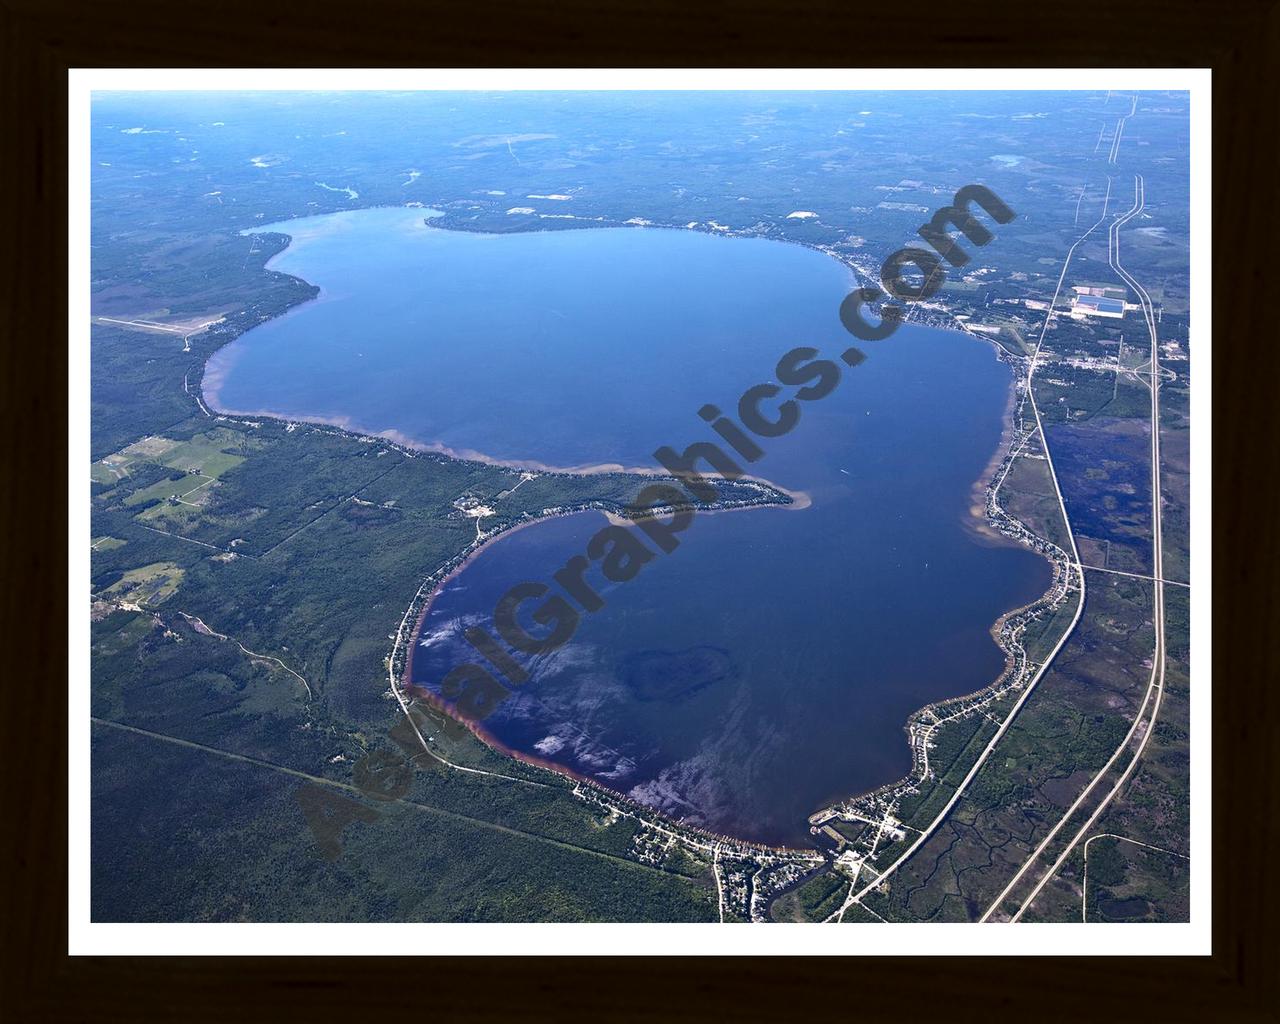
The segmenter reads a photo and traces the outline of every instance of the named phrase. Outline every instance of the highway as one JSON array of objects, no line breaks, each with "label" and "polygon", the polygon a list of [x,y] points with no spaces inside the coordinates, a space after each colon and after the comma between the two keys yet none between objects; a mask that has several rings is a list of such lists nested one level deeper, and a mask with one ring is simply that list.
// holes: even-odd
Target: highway
[{"label": "highway", "polygon": [[1126,122],[1131,117],[1136,113],[1136,102],[1137,98],[1135,94],[1132,98],[1132,105],[1130,113],[1123,116],[1118,120],[1108,157],[1108,164],[1115,165]]},{"label": "highway", "polygon": [[1109,250],[1111,266],[1139,297],[1150,338],[1152,371],[1148,383],[1151,393],[1151,463],[1154,613],[1155,646],[1151,675],[1142,705],[1128,733],[1106,764],[1023,866],[1011,882],[983,916],[983,922],[1000,906],[1017,883],[1123,753],[1137,731],[1150,704],[1150,715],[1136,749],[1121,775],[1087,820],[1073,836],[1012,917],[1011,922],[1018,922],[1050,880],[1055,877],[1070,854],[1101,816],[1135,771],[1154,732],[1163,699],[1166,659],[1163,557],[1159,395],[1160,385],[1158,335],[1153,307],[1148,293],[1120,264],[1119,229],[1145,209],[1145,185],[1141,175],[1135,175],[1135,207],[1112,224]]}]

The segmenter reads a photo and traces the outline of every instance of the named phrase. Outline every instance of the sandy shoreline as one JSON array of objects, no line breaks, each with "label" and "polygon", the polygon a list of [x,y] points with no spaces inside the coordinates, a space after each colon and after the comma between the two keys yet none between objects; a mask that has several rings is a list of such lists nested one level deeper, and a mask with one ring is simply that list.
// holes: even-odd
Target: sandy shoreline
[{"label": "sandy shoreline", "polygon": [[[441,455],[458,461],[473,462],[519,471],[572,476],[588,476],[614,474],[674,480],[671,473],[661,466],[628,466],[611,462],[589,463],[572,466],[559,466],[535,460],[502,458],[473,449],[454,447],[438,441],[422,441],[394,428],[377,431],[362,427],[350,417],[319,414],[286,415],[269,409],[237,410],[220,406],[216,389],[211,392],[206,384],[202,382],[202,398],[214,414],[235,418],[267,419],[288,423],[302,423],[335,427],[356,436],[389,441],[408,450]],[[761,485],[782,493],[792,500],[790,505],[772,507],[789,507],[797,510],[808,508],[812,502],[808,492],[788,488],[760,476],[745,474],[731,483],[749,483]],[[702,512],[725,511],[746,506],[734,506],[727,508],[698,509]],[[219,368],[219,384],[226,368]]]},{"label": "sandy shoreline", "polygon": [[[1002,465],[1012,450],[1016,434],[1015,412],[1018,398],[1018,376],[1011,371],[1006,403],[1002,415],[1002,427],[999,441],[989,461],[971,487],[969,509],[964,524],[975,538],[993,546],[1020,546],[1019,542],[1013,540],[995,528],[988,518],[986,496]],[[1003,349],[993,342],[989,342],[996,349],[998,358]],[[985,340],[974,336],[973,340],[981,342]]]}]

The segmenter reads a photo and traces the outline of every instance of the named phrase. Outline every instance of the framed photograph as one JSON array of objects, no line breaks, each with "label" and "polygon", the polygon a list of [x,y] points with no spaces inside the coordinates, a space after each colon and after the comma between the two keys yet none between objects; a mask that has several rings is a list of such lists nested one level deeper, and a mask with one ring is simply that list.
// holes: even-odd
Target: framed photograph
[{"label": "framed photograph", "polygon": [[[1241,106],[1242,73],[1218,74],[1225,53],[1258,57],[1243,5],[1220,46],[1198,60],[1176,39],[1162,67],[1105,67],[954,51],[952,67],[721,66],[602,66],[341,67],[324,45],[292,61],[173,61],[58,42],[35,14],[20,17],[40,91],[16,211],[15,337],[52,336],[49,347],[14,351],[15,493],[46,493],[35,518],[47,541],[11,550],[15,578],[38,579],[30,685],[13,694],[14,747],[51,791],[8,783],[26,809],[11,842],[11,930],[30,929],[15,1020],[224,1015],[234,997],[262,1009],[408,1009],[485,1019],[585,996],[592,1017],[703,1017],[715,1000],[747,1019],[778,1015],[831,984],[871,1011],[906,1012],[924,957],[932,986],[984,1016],[1013,956],[1020,980],[997,1004],[1053,1018],[1121,1017],[1121,995],[1178,1017],[1210,1003],[1241,1019],[1275,1019],[1274,989],[1263,978],[1274,897],[1260,866],[1275,826],[1245,779],[1271,777],[1267,653],[1256,644],[1270,600],[1213,575],[1213,483],[1244,478],[1242,431],[1266,432],[1220,384],[1241,379],[1240,338],[1265,287],[1212,304],[1215,257],[1238,269],[1249,212],[1222,178],[1270,166]],[[449,959],[450,992],[391,993],[407,956]],[[480,987],[499,963],[519,982],[494,994]],[[1233,501],[1231,530],[1258,525]]]}]

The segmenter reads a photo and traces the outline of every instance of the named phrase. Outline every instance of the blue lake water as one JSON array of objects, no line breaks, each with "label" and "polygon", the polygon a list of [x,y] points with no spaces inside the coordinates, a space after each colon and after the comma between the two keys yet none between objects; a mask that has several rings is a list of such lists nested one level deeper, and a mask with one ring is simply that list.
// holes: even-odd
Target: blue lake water
[{"label": "blue lake water", "polygon": [[[824,803],[896,780],[911,767],[903,727],[909,713],[928,702],[981,689],[997,676],[1004,661],[988,630],[1002,612],[1037,598],[1050,582],[1048,564],[1027,550],[985,540],[973,527],[973,488],[999,446],[1011,375],[987,344],[956,333],[906,326],[886,341],[862,345],[868,356],[827,398],[801,404],[802,422],[782,439],[757,439],[765,454],[748,471],[811,498],[805,508],[771,508],[698,515],[673,553],[656,556],[629,583],[608,583],[594,567],[587,578],[606,600],[564,647],[532,660],[531,677],[483,723],[499,745],[559,764],[688,822],[751,840],[800,844],[808,839],[806,817]],[[275,225],[295,240],[271,265],[321,286],[321,298],[246,334],[209,362],[209,389],[222,409],[332,420],[523,465],[653,467],[656,447],[718,439],[696,413],[707,402],[732,412],[746,387],[771,380],[780,355],[801,344],[835,360],[851,341],[836,313],[853,280],[849,270],[821,252],[779,242],[664,230],[608,229],[489,235],[440,231],[423,224],[423,210],[388,209],[341,214]],[[452,666],[478,658],[459,636],[467,623],[491,623],[495,601],[514,583],[550,578],[607,520],[588,511],[511,532],[487,547],[436,595],[414,652],[413,680],[431,690]]]}]

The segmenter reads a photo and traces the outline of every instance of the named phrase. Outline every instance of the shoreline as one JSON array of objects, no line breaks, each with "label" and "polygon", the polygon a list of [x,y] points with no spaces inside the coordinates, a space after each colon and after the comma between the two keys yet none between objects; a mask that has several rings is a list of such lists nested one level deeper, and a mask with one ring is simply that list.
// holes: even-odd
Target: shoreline
[{"label": "shoreline", "polygon": [[[913,763],[907,774],[887,784],[833,801],[825,809],[892,814],[901,798],[919,793],[919,787],[931,778],[941,785],[941,776],[934,773],[927,757],[933,732],[946,723],[985,713],[985,708],[1025,683],[1029,668],[1021,637],[1027,625],[1043,611],[1055,611],[1070,593],[1070,558],[1061,548],[1032,531],[999,504],[998,493],[1014,460],[1022,455],[1018,429],[1023,393],[1017,386],[1017,373],[1011,376],[1010,395],[1006,405],[1001,440],[989,464],[973,486],[972,497],[982,496],[981,504],[975,501],[966,517],[977,543],[1028,548],[1048,561],[1052,575],[1046,591],[1030,603],[1004,611],[991,626],[989,634],[1005,656],[1005,666],[990,684],[970,693],[929,703],[910,714],[904,727]],[[1011,361],[1015,366],[1021,361],[995,342],[962,329],[957,332],[992,345],[1001,361]],[[949,715],[940,714],[956,706],[960,709]]]},{"label": "shoreline", "polygon": [[[965,523],[970,532],[978,538],[994,546],[1019,546],[996,528],[987,515],[986,493],[996,479],[1005,461],[1013,450],[1017,438],[1016,415],[1019,395],[1017,374],[1011,372],[1005,406],[1001,414],[1001,435],[994,452],[981,473],[974,481],[970,490],[971,501]],[[1001,355],[1002,349],[996,345],[997,359],[1002,362],[1007,361]],[[979,342],[985,339],[969,335]]]},{"label": "shoreline", "polygon": [[[509,747],[479,723],[462,718],[434,691],[417,685],[412,679],[414,658],[423,627],[434,603],[451,580],[458,576],[491,545],[518,531],[551,520],[598,510],[611,521],[632,522],[600,506],[589,504],[518,522],[480,540],[442,569],[444,574],[422,599],[422,606],[413,617],[413,623],[405,646],[404,663],[398,674],[401,689],[415,699],[420,699],[470,733],[485,746],[502,756],[522,764],[592,788],[609,800],[623,803],[632,814],[654,816],[675,828],[713,841],[751,850],[783,855],[810,854],[814,848],[775,845],[719,833],[681,821],[660,810],[638,802],[625,793],[549,758],[543,758]],[[770,503],[720,506],[699,510],[707,513],[736,511],[757,508],[788,508]],[[390,671],[396,675],[396,666],[390,665]]]},{"label": "shoreline", "polygon": [[[212,414],[235,419],[258,419],[333,427],[355,437],[389,442],[403,449],[442,456],[455,461],[476,463],[523,472],[582,477],[613,474],[676,481],[670,472],[658,466],[625,466],[620,463],[588,463],[576,466],[558,466],[534,460],[500,458],[473,449],[455,448],[438,441],[422,441],[394,428],[377,431],[362,427],[347,416],[316,414],[291,415],[269,410],[234,410],[217,405],[217,391],[211,396],[201,382],[201,396]],[[798,510],[810,507],[812,500],[808,492],[790,489],[766,478],[744,473],[733,484],[755,484],[786,495],[791,501],[785,505],[778,503],[774,507],[789,507]],[[696,508],[700,512],[725,511],[747,506],[733,505],[721,508],[713,504]]]},{"label": "shoreline", "polygon": [[[1001,696],[1019,680],[1008,681],[1017,666],[1017,653],[1006,645],[1010,623],[1049,602],[1062,576],[1060,564],[1021,534],[1040,540],[1001,510],[1001,515],[1015,526],[1009,533],[1000,528],[1005,524],[991,512],[992,491],[1002,466],[1014,456],[1018,395],[1016,379],[1011,376],[1009,394],[1002,416],[1001,439],[987,466],[971,487],[972,502],[963,518],[976,543],[1029,547],[1049,560],[1054,575],[1046,593],[1028,605],[1002,613],[988,630],[1006,657],[1005,667],[990,684],[970,694],[932,702],[912,713],[904,725],[912,755],[912,767],[906,776],[864,792],[839,799],[828,806],[854,806],[904,795],[928,777],[927,738],[939,723],[935,711],[956,703],[981,700],[984,704]],[[435,695],[411,682],[412,657],[429,610],[442,589],[491,544],[512,532],[550,519],[599,510],[611,521],[629,521],[599,504],[589,503],[518,521],[477,540],[466,551],[430,573],[409,608],[422,599],[406,644],[400,682],[412,695],[425,697],[431,705],[461,724],[489,748],[512,760],[589,786],[613,799],[669,822],[673,827],[722,842],[787,855],[811,853],[815,847],[796,848],[770,845],[716,833],[682,822],[562,765],[509,749],[485,730],[453,715]],[[218,347],[202,362],[193,398],[209,406],[207,414],[236,419],[247,418],[332,427],[361,440],[381,441],[413,453],[425,453],[463,462],[475,462],[513,470],[572,476],[615,474],[673,479],[670,474],[653,467],[626,467],[616,463],[587,464],[579,467],[558,467],[531,460],[503,460],[474,450],[453,448],[440,442],[420,442],[393,428],[374,433],[355,425],[349,416],[285,416],[273,411],[236,411],[218,406],[218,389],[230,365],[216,368],[211,393],[205,387],[209,365],[216,356],[250,331],[252,326]],[[701,506],[693,502],[694,510],[708,514],[754,508],[808,508],[812,502],[807,492],[790,490],[761,478],[745,475],[737,481],[757,484],[786,495],[791,501]],[[761,234],[697,231],[719,237],[756,238],[793,244],[826,254],[848,270],[856,281],[867,273],[849,257],[828,246]],[[992,346],[999,362],[1012,358],[998,342],[966,330],[959,320],[956,328],[940,328]],[[295,238],[286,232],[244,230],[245,234],[279,234],[289,241],[263,264],[264,271],[290,248]],[[589,225],[677,230],[698,230],[679,225],[618,223]],[[269,319],[277,320],[325,297],[324,289],[314,285],[318,293]],[[422,590],[436,573],[444,573],[423,599]],[[925,716],[932,716],[936,721],[921,728]],[[984,491],[988,500],[981,506],[976,499]],[[429,225],[437,230],[465,230],[457,228]],[[965,717],[978,706],[951,717]],[[570,229],[536,228],[541,231]],[[925,774],[918,772],[922,760]]]}]

